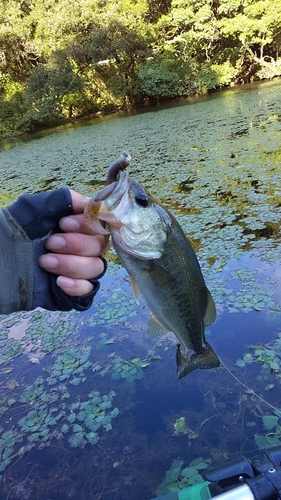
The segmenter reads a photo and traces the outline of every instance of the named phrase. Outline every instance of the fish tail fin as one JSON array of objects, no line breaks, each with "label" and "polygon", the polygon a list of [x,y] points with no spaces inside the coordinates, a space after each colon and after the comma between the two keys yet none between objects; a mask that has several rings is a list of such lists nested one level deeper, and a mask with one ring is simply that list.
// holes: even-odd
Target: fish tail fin
[{"label": "fish tail fin", "polygon": [[217,355],[209,344],[206,341],[206,347],[202,347],[202,351],[199,353],[195,353],[191,355],[188,360],[180,351],[179,344],[177,347],[177,378],[181,379],[197,368],[202,369],[209,369],[218,367],[220,365],[220,361]]}]

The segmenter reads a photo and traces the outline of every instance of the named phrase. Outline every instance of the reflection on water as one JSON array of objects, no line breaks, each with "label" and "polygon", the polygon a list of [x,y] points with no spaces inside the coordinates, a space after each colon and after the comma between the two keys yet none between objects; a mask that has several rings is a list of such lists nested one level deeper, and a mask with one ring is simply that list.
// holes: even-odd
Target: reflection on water
[{"label": "reflection on water", "polygon": [[[220,369],[205,372],[195,371],[181,381],[176,379],[175,341],[171,336],[152,340],[145,335],[149,314],[144,302],[136,307],[126,274],[118,265],[111,250],[109,271],[102,281],[102,287],[90,311],[83,313],[49,313],[41,310],[2,317],[0,325],[1,414],[0,431],[1,470],[0,497],[11,500],[56,500],[75,499],[147,500],[172,488],[185,486],[199,479],[172,474],[177,464],[181,470],[199,457],[201,466],[256,452],[257,446],[280,443],[279,413],[273,409],[281,407],[279,385],[281,344],[279,340],[281,303],[280,288],[280,153],[280,84],[276,82],[218,94],[198,100],[191,105],[182,105],[113,120],[107,119],[86,127],[68,130],[22,144],[0,154],[3,183],[0,195],[3,206],[23,192],[38,191],[67,184],[88,194],[103,185],[106,167],[126,148],[134,156],[130,174],[144,184],[161,202],[175,213],[195,247],[208,285],[217,305],[219,319],[207,330],[207,337],[223,362]],[[258,394],[272,406],[267,405],[253,393]],[[167,482],[170,473],[175,479]]]}]

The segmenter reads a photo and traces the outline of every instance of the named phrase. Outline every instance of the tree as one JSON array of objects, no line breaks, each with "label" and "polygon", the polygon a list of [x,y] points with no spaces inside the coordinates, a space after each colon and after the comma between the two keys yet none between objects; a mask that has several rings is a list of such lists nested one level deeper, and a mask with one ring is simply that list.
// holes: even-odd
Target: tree
[{"label": "tree", "polygon": [[4,124],[2,129],[18,131],[45,126],[67,116],[80,116],[119,107],[134,106],[148,99],[160,99],[205,92],[210,89],[236,82],[249,81],[254,78],[269,78],[281,74],[281,62],[279,58],[281,43],[281,4],[279,0],[34,0],[3,0],[0,4],[0,118]]},{"label": "tree", "polygon": [[65,115],[72,116],[72,108],[71,95],[83,88],[83,80],[73,72],[73,68],[64,51],[56,51],[52,56],[47,64],[41,64],[32,71],[27,81],[26,89],[24,96],[25,103],[28,105],[29,111],[26,115],[26,119],[30,124],[53,123],[59,118]]},{"label": "tree", "polygon": [[[230,17],[222,17],[219,24],[222,35],[235,41],[240,57],[240,63],[243,70],[247,75],[248,79],[260,70],[260,68],[265,67],[268,61],[272,62],[275,67],[276,61],[274,57],[278,58],[280,43],[281,9],[281,5],[279,1],[275,0],[252,0],[244,7],[240,4],[239,12],[231,12]],[[225,3],[222,8],[218,10],[221,14],[225,12]],[[280,74],[280,67],[276,74]]]}]

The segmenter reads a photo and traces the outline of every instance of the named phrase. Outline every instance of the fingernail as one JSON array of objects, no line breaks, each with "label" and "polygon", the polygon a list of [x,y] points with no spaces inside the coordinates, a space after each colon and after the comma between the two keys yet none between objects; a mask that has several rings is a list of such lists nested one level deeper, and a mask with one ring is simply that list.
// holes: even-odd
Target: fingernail
[{"label": "fingernail", "polygon": [[45,269],[50,270],[56,269],[59,263],[58,259],[54,256],[50,255],[44,255],[42,259],[42,265]]},{"label": "fingernail", "polygon": [[80,225],[78,221],[70,216],[66,217],[65,217],[60,220],[59,225],[62,230],[71,231],[75,231],[79,229],[80,227]]},{"label": "fingernail", "polygon": [[47,240],[46,247],[51,250],[56,251],[56,250],[60,250],[65,247],[66,243],[65,238],[64,238],[61,236],[53,235],[55,236],[52,236]]},{"label": "fingernail", "polygon": [[59,276],[56,281],[57,285],[61,288],[63,287],[65,289],[69,289],[73,288],[74,284],[74,280],[70,278],[62,276]]}]

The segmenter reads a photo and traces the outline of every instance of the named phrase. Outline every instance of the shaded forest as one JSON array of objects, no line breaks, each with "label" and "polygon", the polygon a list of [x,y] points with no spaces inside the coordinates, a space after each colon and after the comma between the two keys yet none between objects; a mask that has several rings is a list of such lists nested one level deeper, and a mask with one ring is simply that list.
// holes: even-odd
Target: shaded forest
[{"label": "shaded forest", "polygon": [[206,93],[210,90],[238,83],[249,82],[256,79],[267,79],[281,75],[281,60],[279,56],[281,45],[281,1],[274,0],[2,0],[0,10],[0,137],[31,131],[53,125],[63,121],[137,106],[161,100]]}]

